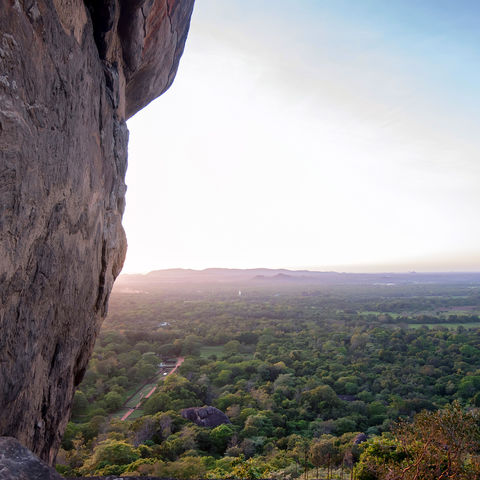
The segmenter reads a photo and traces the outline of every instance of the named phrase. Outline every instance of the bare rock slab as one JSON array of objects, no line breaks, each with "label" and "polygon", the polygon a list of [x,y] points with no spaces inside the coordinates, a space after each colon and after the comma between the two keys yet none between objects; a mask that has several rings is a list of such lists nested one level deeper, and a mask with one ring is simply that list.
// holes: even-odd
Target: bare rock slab
[{"label": "bare rock slab", "polygon": [[23,446],[15,439],[11,437],[0,437],[0,480],[64,480],[62,476],[57,473],[54,469],[42,461],[29,450]]}]

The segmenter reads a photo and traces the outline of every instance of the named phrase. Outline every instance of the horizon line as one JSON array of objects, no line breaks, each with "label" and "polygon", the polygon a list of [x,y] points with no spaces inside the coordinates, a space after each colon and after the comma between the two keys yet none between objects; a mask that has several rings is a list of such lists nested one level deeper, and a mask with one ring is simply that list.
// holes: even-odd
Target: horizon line
[{"label": "horizon line", "polygon": [[[250,267],[246,268],[230,267],[216,267],[196,268],[174,267],[168,268],[160,268],[144,272],[121,272],[118,276],[131,275],[146,275],[157,272],[180,271],[189,271],[198,273],[213,270],[226,270],[243,271],[260,270],[277,271],[282,270],[292,272],[326,273],[345,274],[374,275],[379,275],[392,274],[396,275],[415,274],[480,274],[480,270],[425,270],[421,269],[407,270],[400,270],[356,271],[329,269],[324,270],[322,269],[296,268],[280,267],[276,268],[270,267]],[[376,268],[372,266],[371,268]]]}]

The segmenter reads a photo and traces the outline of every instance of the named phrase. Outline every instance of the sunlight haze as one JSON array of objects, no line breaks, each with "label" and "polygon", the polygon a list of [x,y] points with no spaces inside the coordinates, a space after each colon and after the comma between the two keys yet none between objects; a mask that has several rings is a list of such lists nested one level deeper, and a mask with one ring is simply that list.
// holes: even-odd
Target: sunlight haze
[{"label": "sunlight haze", "polygon": [[480,31],[472,11],[480,12],[480,4],[469,1],[315,1],[299,0],[267,2],[203,0],[196,3],[189,36],[176,80],[169,91],[127,122],[130,130],[127,206],[124,221],[129,245],[124,273],[143,272],[164,268],[248,267],[339,269],[346,271],[480,270],[480,223],[478,219],[480,167],[480,92]]}]

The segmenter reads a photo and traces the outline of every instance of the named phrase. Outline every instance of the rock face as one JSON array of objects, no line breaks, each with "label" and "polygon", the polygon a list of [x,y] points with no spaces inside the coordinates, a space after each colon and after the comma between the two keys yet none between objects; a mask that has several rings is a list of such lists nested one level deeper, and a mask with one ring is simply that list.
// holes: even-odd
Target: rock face
[{"label": "rock face", "polygon": [[126,241],[121,221],[125,203],[128,130],[124,121],[167,89],[173,80],[183,50],[194,0],[15,0],[1,0],[0,8],[0,435],[14,437],[44,460],[53,464],[69,415],[75,386],[82,380],[100,325],[106,314],[109,295],[114,280],[121,270],[126,250]]},{"label": "rock face", "polygon": [[356,435],[353,441],[354,446],[355,445],[358,445],[367,441],[368,439],[365,433],[360,433]]},{"label": "rock face", "polygon": [[16,439],[9,437],[0,437],[0,480],[62,480],[62,477],[52,468],[47,465],[34,455],[27,449],[20,444]]},{"label": "rock face", "polygon": [[187,419],[193,422],[197,425],[203,427],[213,428],[223,424],[229,424],[231,423],[229,419],[223,412],[216,408],[211,406],[207,406],[203,407],[195,407],[189,408],[182,410],[181,414],[183,418]]}]

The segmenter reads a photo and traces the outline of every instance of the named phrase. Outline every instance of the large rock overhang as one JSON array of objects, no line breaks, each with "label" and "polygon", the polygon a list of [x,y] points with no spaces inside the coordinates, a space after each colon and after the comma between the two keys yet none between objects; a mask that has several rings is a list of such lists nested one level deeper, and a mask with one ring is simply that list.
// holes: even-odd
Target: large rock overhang
[{"label": "large rock overhang", "polygon": [[121,220],[125,204],[128,131],[125,121],[168,88],[173,81],[187,36],[194,0],[8,0],[0,3],[0,435],[14,437],[48,463],[53,464],[69,416],[75,387],[82,379],[100,326],[107,312],[108,299],[114,280],[121,270],[127,246]]}]

